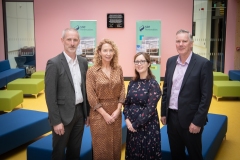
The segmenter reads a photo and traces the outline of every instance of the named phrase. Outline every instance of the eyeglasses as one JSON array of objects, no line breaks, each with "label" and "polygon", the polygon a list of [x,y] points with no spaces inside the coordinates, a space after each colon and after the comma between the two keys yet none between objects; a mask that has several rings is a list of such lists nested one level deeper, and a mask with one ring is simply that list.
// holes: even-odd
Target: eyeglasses
[{"label": "eyeglasses", "polygon": [[145,60],[141,60],[139,61],[134,61],[135,66],[136,65],[140,64],[141,65],[145,63],[147,61]]}]

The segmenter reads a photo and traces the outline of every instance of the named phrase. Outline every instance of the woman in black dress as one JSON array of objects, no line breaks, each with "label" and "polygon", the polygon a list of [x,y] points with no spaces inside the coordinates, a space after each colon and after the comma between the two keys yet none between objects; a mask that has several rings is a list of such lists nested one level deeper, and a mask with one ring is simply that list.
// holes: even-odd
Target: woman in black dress
[{"label": "woman in black dress", "polygon": [[128,89],[123,111],[128,129],[127,132],[125,159],[128,160],[161,160],[161,143],[160,126],[159,119],[157,111],[157,104],[161,96],[161,91],[158,83],[155,78],[150,69],[151,63],[149,54],[142,52],[139,53],[134,56],[135,72],[135,77],[129,82]]}]

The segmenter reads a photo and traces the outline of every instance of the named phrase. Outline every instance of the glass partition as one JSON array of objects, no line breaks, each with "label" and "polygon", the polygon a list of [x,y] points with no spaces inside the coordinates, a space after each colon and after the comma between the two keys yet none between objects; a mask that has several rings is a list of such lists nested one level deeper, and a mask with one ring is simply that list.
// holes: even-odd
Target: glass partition
[{"label": "glass partition", "polygon": [[213,71],[224,72],[225,47],[226,19],[226,8],[227,0],[194,0],[193,19],[193,41],[194,39],[193,52],[194,52],[210,60],[213,64]]},{"label": "glass partition", "polygon": [[6,56],[10,63],[11,68],[25,68],[27,74],[31,74],[31,72],[34,72],[36,65],[35,39],[34,34],[34,21],[33,2],[5,2],[5,18],[4,16],[5,22],[5,36]]}]

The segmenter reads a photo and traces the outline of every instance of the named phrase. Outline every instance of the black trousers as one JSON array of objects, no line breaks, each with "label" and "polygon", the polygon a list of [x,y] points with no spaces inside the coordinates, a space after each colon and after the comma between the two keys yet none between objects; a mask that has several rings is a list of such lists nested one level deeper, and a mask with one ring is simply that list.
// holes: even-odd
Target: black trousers
[{"label": "black trousers", "polygon": [[194,134],[189,132],[189,128],[182,128],[179,122],[178,116],[178,112],[176,111],[169,110],[168,120],[167,129],[170,147],[171,151],[171,155],[173,160],[183,160],[187,159],[186,156],[185,152],[185,148],[187,148],[188,153],[191,160],[201,160],[203,159],[202,154],[202,134],[203,128],[201,128],[201,130],[198,134]]},{"label": "black trousers", "polygon": [[[65,160],[63,159],[70,160],[79,160],[80,154],[81,145],[83,132],[84,130],[84,121],[83,110],[82,105],[78,104],[79,105],[76,105],[75,113],[73,119],[68,125],[64,126],[65,131],[64,135],[58,136],[54,131],[52,127],[53,143],[52,160]],[[66,149],[66,153],[65,155],[65,151]]]}]

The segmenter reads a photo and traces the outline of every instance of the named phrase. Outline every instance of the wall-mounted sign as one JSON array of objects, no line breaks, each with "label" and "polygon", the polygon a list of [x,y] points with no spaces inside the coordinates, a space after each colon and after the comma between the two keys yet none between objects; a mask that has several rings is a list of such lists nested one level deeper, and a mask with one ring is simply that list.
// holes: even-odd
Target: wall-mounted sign
[{"label": "wall-mounted sign", "polygon": [[124,14],[112,13],[114,14],[107,14],[107,28],[124,28]]}]

